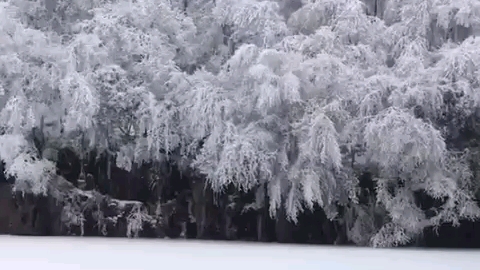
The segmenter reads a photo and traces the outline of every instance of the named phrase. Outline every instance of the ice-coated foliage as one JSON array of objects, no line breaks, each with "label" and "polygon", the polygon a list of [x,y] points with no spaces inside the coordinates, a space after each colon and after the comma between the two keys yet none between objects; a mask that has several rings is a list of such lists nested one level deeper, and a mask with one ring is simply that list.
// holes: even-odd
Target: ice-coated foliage
[{"label": "ice-coated foliage", "polygon": [[[5,174],[16,176],[18,189],[46,193],[56,164],[49,161],[54,143],[43,153],[35,147],[32,132],[40,129],[47,142],[57,141],[83,152],[87,148],[106,149],[115,154],[117,166],[130,170],[135,162],[181,160],[206,178],[217,192],[231,184],[244,191],[266,187],[272,217],[283,207],[289,220],[295,221],[303,210],[320,206],[330,218],[343,219],[350,240],[360,245],[393,246],[407,243],[427,227],[449,222],[456,224],[463,218],[476,219],[480,213],[473,197],[480,182],[472,168],[477,149],[469,143],[480,131],[476,125],[479,109],[480,44],[476,36],[480,31],[480,4],[473,0],[310,0],[301,1],[262,0],[208,0],[24,1],[0,2],[0,158],[5,164]],[[444,203],[427,214],[419,206],[415,197],[419,191]],[[135,208],[128,218],[129,235],[133,236],[141,229],[145,209]],[[374,187],[367,199],[360,202],[361,189],[358,180],[364,171],[371,174]],[[79,225],[82,219],[73,209],[69,221]],[[339,213],[339,204],[347,210]]]},{"label": "ice-coated foliage", "polygon": [[279,5],[273,1],[245,0],[217,0],[214,13],[221,23],[231,28],[232,33],[231,37],[235,43],[253,43],[259,46],[269,47],[276,43],[280,38],[288,33],[288,30],[285,23],[282,19],[279,13]]}]

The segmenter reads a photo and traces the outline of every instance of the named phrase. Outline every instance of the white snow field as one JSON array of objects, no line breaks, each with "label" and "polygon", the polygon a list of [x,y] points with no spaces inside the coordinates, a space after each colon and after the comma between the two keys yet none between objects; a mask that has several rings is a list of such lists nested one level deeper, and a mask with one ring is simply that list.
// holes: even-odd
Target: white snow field
[{"label": "white snow field", "polygon": [[22,269],[69,270],[80,269],[85,270],[136,269],[140,270],[155,269],[161,270],[172,269],[193,269],[198,270],[233,269],[252,270],[259,269],[278,270],[287,269],[304,270],[313,269],[317,270],[328,269],[340,270],[347,269],[383,270],[444,269],[476,269],[480,264],[480,252],[464,250],[435,250],[429,251],[410,249],[382,249],[279,245],[275,244],[220,244],[209,242],[162,240],[143,240],[92,238],[48,237],[28,237],[0,236],[0,265],[2,269]]}]

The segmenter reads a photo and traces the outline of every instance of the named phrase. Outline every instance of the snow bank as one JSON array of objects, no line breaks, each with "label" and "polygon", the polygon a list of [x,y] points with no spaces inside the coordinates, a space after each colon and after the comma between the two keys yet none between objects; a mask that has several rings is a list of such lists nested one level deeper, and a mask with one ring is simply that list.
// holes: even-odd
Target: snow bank
[{"label": "snow bank", "polygon": [[435,250],[429,251],[405,249],[379,249],[281,245],[228,243],[222,244],[209,242],[124,239],[52,237],[30,237],[0,236],[0,261],[3,269],[26,269],[71,270],[80,269],[85,270],[156,269],[227,269],[231,270],[260,269],[299,269],[304,270],[333,269],[337,270],[350,269],[360,270],[431,269],[441,270],[464,269],[475,269],[480,263],[480,252],[463,250]]}]

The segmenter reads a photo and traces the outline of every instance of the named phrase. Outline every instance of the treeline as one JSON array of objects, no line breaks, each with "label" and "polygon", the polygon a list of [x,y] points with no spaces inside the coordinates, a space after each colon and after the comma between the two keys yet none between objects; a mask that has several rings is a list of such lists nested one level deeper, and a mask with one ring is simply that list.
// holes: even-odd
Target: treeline
[{"label": "treeline", "polygon": [[192,238],[290,242],[383,247],[402,246],[466,246],[474,244],[459,239],[475,239],[473,221],[480,219],[480,166],[480,145],[477,141],[480,134],[480,39],[480,4],[469,0],[332,0],[300,1],[274,0],[115,0],[111,1],[11,0],[0,1],[0,156],[3,166],[2,232],[21,234]]},{"label": "treeline", "polygon": [[[114,165],[115,156],[91,151],[83,161],[71,148],[63,148],[58,153],[57,174],[67,181],[60,190],[65,193],[72,192],[80,194],[77,198],[77,207],[81,209],[83,221],[76,224],[67,221],[62,211],[71,206],[68,198],[61,199],[13,191],[14,177],[7,177],[3,174],[0,180],[0,234],[61,236],[65,235],[118,237],[177,238],[214,240],[272,242],[304,244],[339,245],[353,245],[347,234],[346,213],[339,213],[340,218],[329,220],[322,209],[317,206],[314,211],[306,211],[300,214],[296,223],[289,221],[284,211],[280,211],[274,219],[268,212],[268,199],[264,189],[260,188],[246,193],[231,187],[220,193],[215,193],[201,176],[190,170],[184,171],[173,161],[157,164],[136,164],[130,172]],[[462,221],[459,227],[445,224],[437,228],[427,228],[421,236],[405,246],[422,247],[474,248],[480,247],[480,222]],[[127,220],[138,204],[149,217],[143,219],[141,228],[134,234],[129,233]],[[374,184],[370,173],[364,173],[359,181],[362,191],[361,202],[367,203],[370,196],[375,196]],[[426,211],[436,203],[441,203],[424,194],[418,193],[416,202]],[[72,216],[75,210],[67,209]]]}]

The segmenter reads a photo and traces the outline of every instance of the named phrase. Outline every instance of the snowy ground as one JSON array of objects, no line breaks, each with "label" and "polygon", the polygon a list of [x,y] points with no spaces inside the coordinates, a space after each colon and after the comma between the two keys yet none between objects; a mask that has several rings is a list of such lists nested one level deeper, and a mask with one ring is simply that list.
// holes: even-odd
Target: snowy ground
[{"label": "snowy ground", "polygon": [[340,270],[347,269],[383,270],[444,269],[476,269],[480,264],[480,251],[457,250],[429,251],[402,249],[379,250],[360,248],[315,247],[259,244],[223,244],[189,241],[111,239],[97,238],[68,238],[0,236],[0,265],[2,269],[21,269],[70,270],[79,269],[86,270],[135,269],[139,270],[162,269],[233,270],[237,269],[248,270],[260,269],[265,270],[276,270],[289,269],[302,270],[313,269],[317,270],[328,269]]}]

